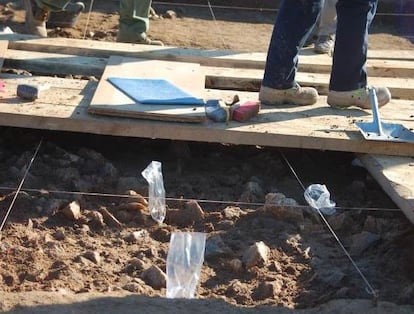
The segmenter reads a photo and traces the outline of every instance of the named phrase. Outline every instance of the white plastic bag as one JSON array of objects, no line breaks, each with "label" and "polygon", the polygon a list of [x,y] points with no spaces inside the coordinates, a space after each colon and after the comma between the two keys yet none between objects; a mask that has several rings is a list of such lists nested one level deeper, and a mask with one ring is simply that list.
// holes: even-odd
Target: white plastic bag
[{"label": "white plastic bag", "polygon": [[167,279],[167,298],[194,298],[197,283],[199,281],[201,269],[204,259],[206,235],[205,233],[192,232],[173,232],[171,235],[169,251],[168,250],[166,271]]},{"label": "white plastic bag", "polygon": [[161,163],[157,161],[152,161],[142,172],[142,176],[146,179],[149,185],[149,200],[148,204],[151,216],[156,221],[161,224],[164,220],[166,215],[165,198],[165,192],[162,173],[161,168]]},{"label": "white plastic bag", "polygon": [[317,184],[312,184],[304,191],[304,196],[306,200],[311,207],[317,211],[319,209],[323,214],[330,215],[334,214],[336,211],[334,207],[336,206],[335,202],[330,200],[330,193],[327,189],[325,185]]}]

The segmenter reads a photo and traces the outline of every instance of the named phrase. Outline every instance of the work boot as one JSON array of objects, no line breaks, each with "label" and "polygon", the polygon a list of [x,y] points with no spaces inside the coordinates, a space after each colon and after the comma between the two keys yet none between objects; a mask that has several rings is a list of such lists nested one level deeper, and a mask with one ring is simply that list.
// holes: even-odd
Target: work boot
[{"label": "work boot", "polygon": [[49,11],[42,9],[38,7],[34,0],[24,0],[24,4],[26,12],[25,20],[25,24],[27,33],[43,37],[47,37],[46,21],[48,20],[49,15]]},{"label": "work boot", "polygon": [[314,52],[321,54],[332,54],[334,47],[335,36],[333,35],[321,35],[321,37],[320,35],[315,43],[314,50]]},{"label": "work boot", "polygon": [[130,43],[143,44],[150,45],[163,46],[163,42],[159,40],[153,40],[149,38],[145,32],[144,33],[136,34],[132,34],[128,32],[124,32],[118,31],[117,40],[117,42]]},{"label": "work boot", "polygon": [[259,94],[259,99],[263,104],[270,105],[282,105],[288,103],[288,104],[303,105],[311,105],[316,103],[318,99],[318,93],[316,89],[311,87],[302,87],[298,84],[290,89],[275,89],[264,86],[261,86]]},{"label": "work boot", "polygon": [[63,10],[67,12],[72,13],[75,15],[80,13],[85,10],[85,6],[83,2],[78,2],[72,3],[74,2],[69,2],[64,8]]},{"label": "work boot", "polygon": [[[371,109],[372,107],[370,97],[369,87],[365,87],[356,90],[340,92],[336,91],[329,91],[327,99],[327,103],[332,107],[339,108],[346,108],[354,106],[364,109]],[[378,101],[378,107],[381,107],[388,103],[391,99],[391,94],[387,87],[371,87],[375,89]]]}]

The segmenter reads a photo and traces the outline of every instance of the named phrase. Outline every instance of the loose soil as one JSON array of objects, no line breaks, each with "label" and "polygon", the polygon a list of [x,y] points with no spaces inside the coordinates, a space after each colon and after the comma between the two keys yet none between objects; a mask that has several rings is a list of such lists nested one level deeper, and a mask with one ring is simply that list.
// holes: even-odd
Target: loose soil
[{"label": "loose soil", "polygon": [[[0,213],[2,218],[13,208],[0,236],[0,309],[7,313],[128,313],[144,311],[153,313],[214,312],[231,313],[284,312],[347,313],[414,313],[414,255],[411,242],[414,230],[406,219],[352,154],[262,147],[136,139],[0,128]],[[172,46],[266,52],[275,12],[214,9],[216,21],[212,19],[210,9],[157,4],[153,7],[160,15],[171,9],[178,13],[178,18],[152,19],[149,35]],[[205,232],[207,236],[205,259],[196,291],[197,301],[166,300],[165,273],[171,232]],[[95,2],[86,31],[87,13],[82,14],[74,28],[50,29],[49,36],[60,36],[112,41],[116,38],[118,1]],[[140,172],[153,160],[161,161],[167,200],[167,218],[161,225],[153,220],[142,196],[148,197],[148,185]],[[363,274],[362,278],[318,214],[306,206],[302,188],[314,183],[325,183],[339,209],[327,220]],[[370,47],[376,49],[413,49],[410,41],[396,35],[397,28],[377,23],[370,38]],[[23,32],[23,10],[3,10],[3,20],[16,32]],[[26,173],[23,190],[16,198],[14,191]],[[249,250],[265,247],[257,256]],[[30,162],[39,144],[39,150],[32,164]]]}]

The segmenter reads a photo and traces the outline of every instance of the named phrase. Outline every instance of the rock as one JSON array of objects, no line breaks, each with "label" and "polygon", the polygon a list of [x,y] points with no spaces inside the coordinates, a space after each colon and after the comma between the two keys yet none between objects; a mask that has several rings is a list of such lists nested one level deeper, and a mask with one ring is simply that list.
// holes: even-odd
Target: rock
[{"label": "rock", "polygon": [[222,211],[223,215],[225,218],[230,220],[239,218],[244,212],[239,208],[241,207],[232,206],[228,206]]},{"label": "rock", "polygon": [[130,292],[135,293],[141,294],[146,292],[144,291],[147,290],[143,288],[142,284],[140,284],[136,282],[130,282],[126,284],[121,288],[123,289]]},{"label": "rock", "polygon": [[257,288],[253,291],[252,298],[255,300],[264,300],[268,298],[271,298],[276,299],[282,290],[283,284],[283,282],[279,280],[275,280],[277,281],[267,282],[263,282],[259,284]]},{"label": "rock", "polygon": [[100,264],[101,260],[101,256],[100,256],[99,252],[95,251],[88,251],[84,253],[83,256],[91,261],[96,264]]},{"label": "rock", "polygon": [[145,282],[147,284],[153,288],[156,289],[161,289],[166,287],[166,279],[167,279],[166,275],[158,266],[154,265],[147,269],[142,273],[141,277]]},{"label": "rock", "polygon": [[342,270],[337,267],[336,267],[329,265],[324,265],[322,266],[326,268],[319,268],[316,272],[317,277],[319,280],[332,287],[339,288],[342,286],[342,281],[345,277],[345,275],[342,271]]},{"label": "rock", "polygon": [[244,253],[242,258],[243,264],[244,264],[246,269],[248,269],[255,266],[263,266],[267,264],[269,255],[270,249],[263,241],[259,241],[261,242],[257,242],[248,248],[248,250]]},{"label": "rock", "polygon": [[84,215],[87,217],[90,222],[90,224],[98,228],[102,228],[105,226],[104,219],[102,213],[101,213],[97,211],[89,211]]},{"label": "rock", "polygon": [[348,213],[337,213],[327,218],[328,222],[334,231],[338,231],[342,230],[351,229],[349,228],[352,224],[352,219],[349,215]]},{"label": "rock", "polygon": [[145,223],[150,216],[150,214],[149,210],[147,206],[141,203],[137,202],[130,202],[128,203],[124,203],[118,206],[118,208],[117,208],[119,212],[123,212],[122,211],[130,213],[132,215],[132,219],[140,223]]},{"label": "rock", "polygon": [[298,205],[296,201],[290,198],[286,198],[284,194],[280,193],[268,193],[265,198],[264,212],[268,213],[278,220],[284,220],[288,222],[302,225],[304,222],[303,210],[294,206]]},{"label": "rock", "polygon": [[81,218],[81,210],[80,205],[78,201],[74,201],[70,203],[61,210],[64,215],[69,219],[76,221]]},{"label": "rock", "polygon": [[263,201],[264,195],[263,189],[259,183],[255,181],[249,181],[245,186],[244,190],[242,194],[239,198],[239,202],[255,203]]},{"label": "rock", "polygon": [[148,267],[146,263],[141,259],[137,258],[134,258],[129,261],[128,262],[123,271],[129,274],[129,275],[133,275],[136,271],[141,271]]},{"label": "rock", "polygon": [[17,279],[18,278],[15,278],[13,274],[4,273],[6,274],[2,274],[3,282],[8,286],[13,286],[15,283]]},{"label": "rock", "polygon": [[207,238],[205,246],[205,258],[211,258],[220,257],[233,256],[234,252],[225,244],[220,235],[214,235]]},{"label": "rock", "polygon": [[244,284],[238,280],[236,279],[230,282],[226,291],[226,295],[227,297],[231,297],[238,301],[238,302],[243,303],[249,302],[251,299],[251,291],[250,287],[246,284]]},{"label": "rock", "polygon": [[294,199],[288,198],[283,194],[281,193],[267,193],[265,197],[265,203],[266,205],[270,205],[289,206],[297,206],[298,204]]},{"label": "rock", "polygon": [[57,230],[53,235],[53,236],[56,240],[61,241],[65,239],[66,237],[64,230],[60,229],[61,230]]},{"label": "rock", "polygon": [[177,18],[177,15],[175,11],[171,10],[167,10],[163,15],[164,18],[173,19]]},{"label": "rock", "polygon": [[204,212],[200,206],[197,201],[190,201],[185,203],[184,208],[180,209],[172,209],[167,212],[167,221],[172,224],[183,227],[189,226],[201,221],[204,219]]},{"label": "rock", "polygon": [[352,236],[352,243],[350,249],[350,254],[356,256],[360,255],[363,252],[380,240],[380,236],[376,234],[365,231],[361,232]]},{"label": "rock", "polygon": [[124,238],[126,242],[135,243],[147,237],[148,236],[148,232],[145,230],[141,230],[139,231],[135,231],[131,233],[130,233],[124,237]]},{"label": "rock", "polygon": [[99,208],[99,212],[102,214],[104,222],[106,222],[107,225],[119,228],[123,227],[122,226],[121,222],[117,219],[106,209],[107,208],[102,206]]},{"label": "rock", "polygon": [[230,270],[235,273],[239,273],[243,271],[243,265],[241,260],[239,259],[233,259],[229,261],[228,265]]},{"label": "rock", "polygon": [[129,190],[125,193],[130,196],[132,196],[128,199],[132,202],[137,202],[142,204],[146,207],[148,207],[148,201],[140,194],[133,190]]}]

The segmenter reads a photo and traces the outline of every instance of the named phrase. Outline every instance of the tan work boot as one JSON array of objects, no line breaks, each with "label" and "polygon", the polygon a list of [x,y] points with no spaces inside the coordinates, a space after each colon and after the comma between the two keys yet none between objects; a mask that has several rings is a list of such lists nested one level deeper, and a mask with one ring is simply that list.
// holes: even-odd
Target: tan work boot
[{"label": "tan work boot", "polygon": [[119,31],[117,37],[117,42],[131,43],[142,44],[150,45],[163,46],[163,42],[159,40],[153,40],[148,37],[146,33],[135,34],[131,34],[128,32],[123,32]]},{"label": "tan work boot", "polygon": [[48,20],[49,15],[49,11],[42,9],[38,7],[34,0],[24,0],[24,4],[26,12],[25,20],[25,24],[27,33],[43,37],[47,37],[46,21]]},{"label": "tan work boot", "polygon": [[[327,102],[331,107],[340,108],[346,108],[354,106],[364,109],[372,109],[369,92],[369,87],[365,87],[357,90],[341,92],[335,91],[329,91],[328,95]],[[391,99],[391,94],[387,87],[371,87],[375,89],[378,101],[378,107],[381,107],[388,103]]]},{"label": "tan work boot", "polygon": [[318,98],[318,94],[317,90],[311,87],[302,87],[297,84],[296,86],[289,89],[275,89],[263,86],[261,86],[259,94],[259,99],[263,104],[270,105],[281,105],[285,104],[306,105],[311,105],[316,103]]}]

